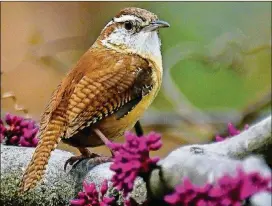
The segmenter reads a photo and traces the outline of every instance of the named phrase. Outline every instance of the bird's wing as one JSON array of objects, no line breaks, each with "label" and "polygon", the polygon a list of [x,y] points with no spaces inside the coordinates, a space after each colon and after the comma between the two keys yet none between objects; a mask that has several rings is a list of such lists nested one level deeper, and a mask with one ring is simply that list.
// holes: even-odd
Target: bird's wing
[{"label": "bird's wing", "polygon": [[96,56],[90,56],[85,60],[92,59],[92,62],[81,62],[79,65],[89,66],[83,76],[76,84],[68,101],[67,108],[67,129],[64,135],[64,138],[69,138],[84,128],[93,124],[101,120],[111,114],[116,113],[117,118],[121,118],[134,108],[144,95],[148,94],[152,87],[152,70],[147,61],[137,56],[114,54],[107,56],[103,54],[96,53]]}]

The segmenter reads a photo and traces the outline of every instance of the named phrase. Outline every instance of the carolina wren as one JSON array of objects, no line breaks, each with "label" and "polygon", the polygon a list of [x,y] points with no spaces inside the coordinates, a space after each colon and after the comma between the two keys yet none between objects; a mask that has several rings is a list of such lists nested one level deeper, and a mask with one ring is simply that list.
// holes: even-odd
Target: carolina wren
[{"label": "carolina wren", "polygon": [[124,131],[132,129],[135,124],[150,105],[158,93],[162,80],[162,73],[163,73],[161,52],[160,48],[161,44],[157,29],[170,26],[167,22],[158,20],[156,15],[146,10],[138,8],[125,8],[118,13],[105,27],[98,38],[88,51],[83,55],[75,66],[62,81],[53,94],[41,118],[39,135],[40,141],[24,174],[20,187],[22,192],[32,189],[42,177],[45,172],[51,152],[56,148],[60,140],[79,149],[83,157],[94,157],[95,155],[89,152],[86,147],[93,147],[101,145],[108,140],[105,138],[113,139],[122,135]]}]

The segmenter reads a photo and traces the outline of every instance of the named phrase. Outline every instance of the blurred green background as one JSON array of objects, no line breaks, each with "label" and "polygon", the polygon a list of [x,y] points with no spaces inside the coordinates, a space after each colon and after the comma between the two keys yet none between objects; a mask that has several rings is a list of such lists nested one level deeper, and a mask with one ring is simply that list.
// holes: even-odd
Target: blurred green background
[{"label": "blurred green background", "polygon": [[160,154],[164,155],[174,148],[185,143],[206,142],[210,140],[218,133],[224,133],[227,122],[232,122],[241,127],[246,123],[252,123],[270,112],[271,94],[271,2],[32,2],[1,2],[1,76],[2,80],[1,89],[2,98],[1,105],[1,117],[7,112],[30,116],[38,120],[53,90],[66,73],[92,44],[108,21],[122,8],[130,6],[136,6],[150,10],[158,15],[162,19],[170,23],[171,27],[160,32],[161,37],[164,68],[164,81],[159,95],[142,120],[146,130],[155,130],[163,133],[165,144]]}]

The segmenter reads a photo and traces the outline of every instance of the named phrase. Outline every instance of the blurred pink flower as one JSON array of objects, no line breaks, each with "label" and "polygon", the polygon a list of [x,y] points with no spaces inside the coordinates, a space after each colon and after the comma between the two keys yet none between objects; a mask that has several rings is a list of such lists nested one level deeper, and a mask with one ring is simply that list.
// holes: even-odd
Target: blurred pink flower
[{"label": "blurred pink flower", "polygon": [[6,129],[4,125],[2,120],[0,118],[0,143],[2,143],[5,138],[5,135]]},{"label": "blurred pink flower", "polygon": [[88,184],[85,182],[83,182],[83,185],[84,191],[78,193],[78,199],[70,200],[70,205],[73,206],[109,206],[114,202],[114,198],[106,197],[105,196],[106,193],[108,189],[108,184],[107,180],[104,180],[101,186],[100,191],[100,195],[99,192],[98,192],[94,183]]},{"label": "blurred pink flower", "polygon": [[213,184],[208,183],[203,186],[197,186],[192,184],[188,178],[184,178],[183,183],[177,186],[176,187],[174,193],[165,196],[165,200],[168,204],[173,205],[182,205],[186,206],[191,205],[216,206],[214,205],[223,206],[240,206],[244,200],[261,191],[271,192],[271,177],[263,177],[260,173],[256,172],[251,172],[247,173],[238,167],[236,176],[225,175],[218,179],[216,183],[212,185]]},{"label": "blurred pink flower", "polygon": [[8,145],[16,145],[28,147],[33,147],[37,146],[38,142],[38,140],[36,136],[38,131],[38,127],[36,125],[35,121],[31,120],[27,120],[22,117],[14,115],[8,114],[6,114],[5,121],[7,123],[7,127],[6,127],[4,132],[3,133],[4,137],[6,137],[6,142],[4,142]]},{"label": "blurred pink flower", "polygon": [[114,151],[113,163],[110,168],[115,173],[112,178],[113,186],[119,190],[123,190],[124,194],[124,197],[127,197],[128,193],[132,191],[135,180],[137,176],[142,176],[146,175],[155,167],[157,162],[159,161],[159,157],[150,158],[149,153],[151,151],[158,150],[162,145],[161,139],[161,135],[153,132],[145,136],[139,137],[131,132],[126,132],[125,135],[126,140],[124,144],[114,143],[108,143],[108,147]]},{"label": "blurred pink flower", "polygon": [[[216,135],[215,140],[216,141],[218,141],[216,142],[222,141],[230,137],[236,136],[236,135],[240,134],[241,131],[236,128],[232,123],[228,123],[228,129],[229,137],[221,137],[223,136]],[[244,130],[246,130],[250,127],[249,126],[247,123],[244,127]]]}]

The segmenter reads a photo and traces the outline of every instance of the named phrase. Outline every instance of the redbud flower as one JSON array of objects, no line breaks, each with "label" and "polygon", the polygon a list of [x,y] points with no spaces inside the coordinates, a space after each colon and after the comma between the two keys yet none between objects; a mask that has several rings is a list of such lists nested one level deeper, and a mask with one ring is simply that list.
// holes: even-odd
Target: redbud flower
[{"label": "redbud flower", "polygon": [[203,205],[212,206],[216,205],[221,206],[229,205],[238,206],[242,205],[243,201],[255,194],[262,191],[272,192],[271,187],[271,177],[264,177],[258,172],[251,172],[247,173],[238,167],[236,176],[225,175],[218,179],[216,183],[212,184],[208,183],[203,186],[197,186],[191,183],[191,182],[188,178],[184,178],[183,184],[176,186],[174,193],[165,196],[164,200],[171,205]]},{"label": "redbud flower", "polygon": [[152,169],[156,167],[156,163],[160,160],[158,157],[150,158],[149,153],[151,151],[158,150],[162,146],[161,137],[158,133],[152,132],[145,136],[139,137],[132,133],[126,131],[125,136],[126,140],[124,144],[114,143],[109,143],[106,145],[114,151],[113,163],[110,168],[115,173],[111,180],[114,186],[119,190],[123,190],[124,194],[124,197],[127,197],[128,193],[132,191],[135,180],[137,176],[143,176],[149,173]]},{"label": "redbud flower", "polygon": [[0,118],[0,143],[3,143],[1,142],[5,139],[5,135],[6,129],[4,125],[2,120]]},{"label": "redbud flower", "polygon": [[[241,131],[236,128],[232,123],[228,123],[228,132],[230,137],[236,136],[236,135],[240,134]],[[220,142],[218,141],[222,141],[228,138],[229,137],[224,137],[217,135],[216,134],[215,141]],[[244,127],[244,130],[247,130],[249,126],[249,125],[246,124]]]},{"label": "redbud flower", "polygon": [[71,206],[109,206],[113,203],[114,199],[115,198],[107,197],[105,195],[108,189],[108,184],[107,180],[104,180],[100,188],[100,195],[99,192],[98,192],[94,183],[88,184],[85,182],[83,182],[83,185],[84,191],[78,193],[78,199],[71,200],[70,203]]},{"label": "redbud flower", "polygon": [[33,147],[37,146],[38,140],[36,136],[38,131],[38,128],[33,120],[28,120],[16,115],[6,114],[5,120],[8,126],[5,131],[5,136],[7,137],[6,144],[23,146],[28,147]]}]

